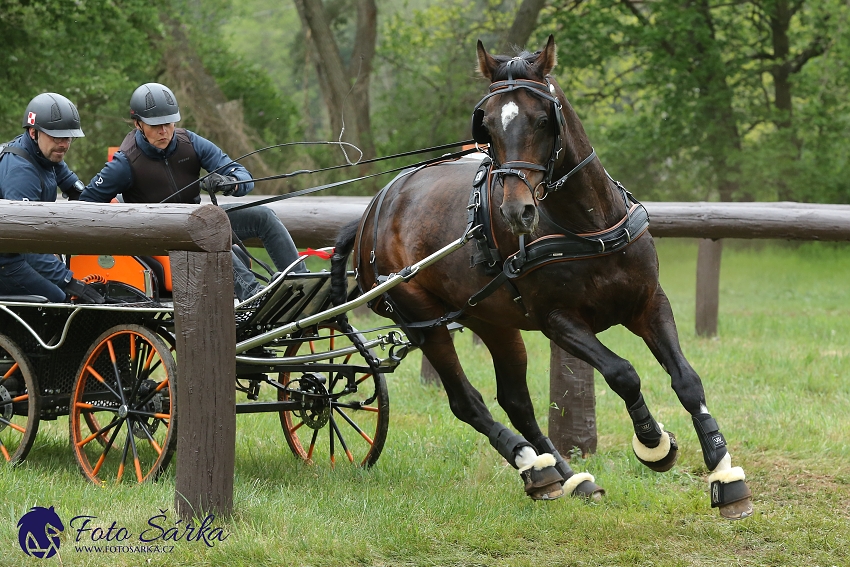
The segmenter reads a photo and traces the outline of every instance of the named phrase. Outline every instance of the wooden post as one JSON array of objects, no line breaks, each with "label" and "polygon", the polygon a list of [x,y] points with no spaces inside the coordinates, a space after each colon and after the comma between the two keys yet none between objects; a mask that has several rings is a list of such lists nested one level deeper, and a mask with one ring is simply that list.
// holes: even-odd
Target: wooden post
[{"label": "wooden post", "polygon": [[558,452],[567,459],[574,447],[578,447],[584,456],[595,452],[597,448],[597,438],[595,408],[594,369],[587,363],[576,358],[550,341],[550,402],[548,426],[548,435]]},{"label": "wooden post", "polygon": [[176,251],[169,254],[172,268],[178,374],[177,384],[178,440],[175,492],[175,507],[180,518],[204,517],[208,513],[227,516],[232,511],[236,421],[235,406],[235,325],[231,252],[194,252]]},{"label": "wooden post", "polygon": [[696,278],[696,315],[695,326],[697,336],[712,337],[717,336],[719,301],[719,284],[722,249],[722,240],[701,239],[699,243]]},{"label": "wooden post", "polygon": [[431,385],[441,387],[442,384],[439,376],[436,370],[424,354],[423,353],[420,371],[420,380],[423,385]]}]

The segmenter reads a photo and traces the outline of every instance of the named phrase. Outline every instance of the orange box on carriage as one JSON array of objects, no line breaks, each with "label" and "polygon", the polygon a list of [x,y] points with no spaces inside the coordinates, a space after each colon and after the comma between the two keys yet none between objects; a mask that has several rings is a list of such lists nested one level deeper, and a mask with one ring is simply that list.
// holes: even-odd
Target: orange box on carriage
[{"label": "orange box on carriage", "polygon": [[[159,291],[172,291],[172,277],[170,263],[168,256],[159,256],[147,257],[140,259],[133,256],[91,255],[76,255],[71,257],[69,267],[77,279],[94,281],[111,282],[120,282],[136,288],[144,292],[149,297],[153,296],[153,282],[152,271],[159,286]],[[147,266],[145,262],[152,263],[150,259],[161,265],[162,273],[157,274],[157,265]]]}]

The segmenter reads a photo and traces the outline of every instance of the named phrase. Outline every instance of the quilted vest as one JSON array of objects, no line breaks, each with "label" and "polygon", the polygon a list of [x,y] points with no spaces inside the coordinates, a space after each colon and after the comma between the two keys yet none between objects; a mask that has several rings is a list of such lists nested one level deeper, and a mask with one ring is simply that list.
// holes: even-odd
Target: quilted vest
[{"label": "quilted vest", "polygon": [[130,203],[157,203],[162,201],[184,187],[194,182],[196,183],[168,202],[195,204],[199,202],[200,190],[197,181],[202,167],[185,129],[177,128],[174,134],[177,142],[176,150],[165,159],[148,157],[137,145],[135,139],[135,131],[131,131],[124,139],[119,149],[127,158],[132,169],[132,186],[123,192],[124,201]]}]

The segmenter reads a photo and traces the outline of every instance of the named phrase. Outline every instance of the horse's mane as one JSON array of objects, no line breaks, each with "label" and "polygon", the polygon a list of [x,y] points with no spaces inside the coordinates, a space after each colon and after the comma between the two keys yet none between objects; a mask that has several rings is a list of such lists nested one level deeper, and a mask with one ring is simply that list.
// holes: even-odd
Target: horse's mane
[{"label": "horse's mane", "polygon": [[[540,54],[540,51],[533,53],[523,50],[515,56],[503,55],[494,55],[493,57],[499,64],[491,79],[493,82],[507,80],[509,70],[513,79],[540,80],[539,71],[535,69],[533,64]],[[514,61],[509,67],[507,63],[513,60]]]}]

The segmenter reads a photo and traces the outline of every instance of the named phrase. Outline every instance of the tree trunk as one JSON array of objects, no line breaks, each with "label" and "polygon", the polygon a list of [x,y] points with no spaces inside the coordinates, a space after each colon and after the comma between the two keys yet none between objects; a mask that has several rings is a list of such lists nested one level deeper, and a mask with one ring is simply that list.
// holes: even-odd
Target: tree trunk
[{"label": "tree trunk", "polygon": [[537,26],[538,17],[540,12],[545,5],[546,0],[523,0],[518,10],[511,27],[504,36],[503,40],[499,47],[499,53],[509,53],[512,48],[516,47],[521,49],[526,47],[527,42]]},{"label": "tree trunk", "polygon": [[314,53],[323,95],[328,112],[333,137],[356,145],[363,151],[365,159],[375,156],[370,119],[369,86],[377,34],[377,8],[374,0],[358,0],[357,5],[358,18],[356,35],[351,60],[346,67],[332,31],[322,0],[294,0],[305,30],[309,30],[310,46]]}]

